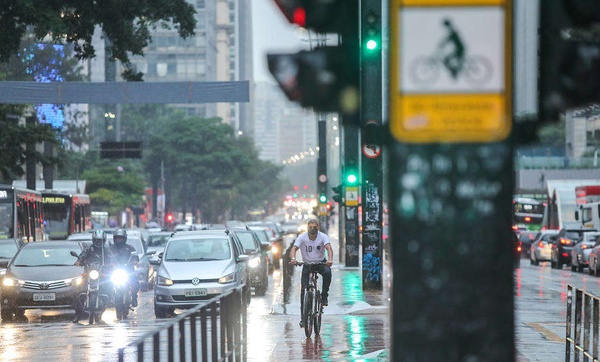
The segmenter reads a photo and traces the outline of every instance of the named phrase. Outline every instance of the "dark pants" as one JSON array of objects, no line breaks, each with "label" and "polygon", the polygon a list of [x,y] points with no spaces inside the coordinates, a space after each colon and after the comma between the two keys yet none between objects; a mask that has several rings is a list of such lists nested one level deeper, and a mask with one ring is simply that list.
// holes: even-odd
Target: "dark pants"
[{"label": "dark pants", "polygon": [[[322,298],[328,297],[328,293],[331,282],[332,275],[330,266],[324,265],[317,265],[312,267],[322,276],[322,283],[321,294]],[[304,294],[307,287],[309,283],[309,274],[310,274],[308,266],[303,266],[302,272],[301,283],[301,312],[303,311],[304,305]]]}]

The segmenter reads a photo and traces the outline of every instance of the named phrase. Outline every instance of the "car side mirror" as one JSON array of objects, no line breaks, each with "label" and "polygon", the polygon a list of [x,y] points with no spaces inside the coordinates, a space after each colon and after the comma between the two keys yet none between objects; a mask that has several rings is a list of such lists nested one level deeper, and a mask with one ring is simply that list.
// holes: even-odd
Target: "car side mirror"
[{"label": "car side mirror", "polygon": [[149,251],[144,254],[146,255],[154,255],[156,252],[156,250],[151,250],[153,251]]},{"label": "car side mirror", "polygon": [[241,254],[243,255],[239,255],[237,259],[238,262],[246,262],[251,258],[247,255]]},{"label": "car side mirror", "polygon": [[78,257],[78,254],[74,251],[70,251],[70,255],[74,257]]},{"label": "car side mirror", "polygon": [[271,251],[272,247],[271,245],[267,244],[261,244],[261,250],[264,251]]},{"label": "car side mirror", "polygon": [[160,252],[159,254],[158,252],[158,258],[161,259],[162,259],[164,252]]}]

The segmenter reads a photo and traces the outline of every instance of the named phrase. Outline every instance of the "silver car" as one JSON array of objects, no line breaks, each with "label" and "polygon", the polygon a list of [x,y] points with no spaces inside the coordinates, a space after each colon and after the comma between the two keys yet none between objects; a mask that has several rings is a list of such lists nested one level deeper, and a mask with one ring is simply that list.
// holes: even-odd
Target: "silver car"
[{"label": "silver car", "polygon": [[531,243],[530,250],[530,261],[532,265],[539,265],[539,261],[551,261],[552,247],[552,243],[550,237],[558,234],[559,230],[544,230],[538,234],[535,240]]},{"label": "silver car", "polygon": [[247,283],[248,279],[248,268],[247,264],[249,257],[243,253],[243,249],[236,234],[228,230],[199,230],[177,232],[169,240],[161,257],[161,262],[157,277],[157,282],[154,292],[154,306],[156,318],[163,318],[173,315],[175,308],[190,308],[200,303],[241,285],[247,285],[246,292],[250,297],[250,289]]}]

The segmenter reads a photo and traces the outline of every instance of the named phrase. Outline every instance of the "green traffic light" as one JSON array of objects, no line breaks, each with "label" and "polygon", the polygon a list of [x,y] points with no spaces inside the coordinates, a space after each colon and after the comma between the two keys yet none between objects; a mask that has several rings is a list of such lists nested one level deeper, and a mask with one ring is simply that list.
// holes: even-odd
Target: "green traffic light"
[{"label": "green traffic light", "polygon": [[349,174],[346,179],[349,185],[350,184],[355,184],[357,181],[357,176],[354,174]]},{"label": "green traffic light", "polygon": [[319,201],[322,203],[326,203],[327,199],[327,197],[323,194],[321,194],[319,198]]},{"label": "green traffic light", "polygon": [[367,50],[371,51],[377,49],[378,45],[377,41],[371,39],[366,42],[366,46]]}]

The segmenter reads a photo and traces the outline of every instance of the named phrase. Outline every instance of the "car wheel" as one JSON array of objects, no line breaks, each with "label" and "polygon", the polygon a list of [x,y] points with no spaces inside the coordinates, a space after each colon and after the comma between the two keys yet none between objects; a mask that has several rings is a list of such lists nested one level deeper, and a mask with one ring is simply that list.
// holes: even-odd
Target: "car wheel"
[{"label": "car wheel", "polygon": [[576,266],[572,264],[571,266],[571,270],[572,272],[576,272],[577,271],[577,267]]},{"label": "car wheel", "polygon": [[593,275],[595,274],[593,264],[591,263],[589,263],[588,273],[589,275]]},{"label": "car wheel", "polygon": [[2,322],[9,322],[13,320],[13,310],[5,307],[2,307],[0,310],[0,316],[2,320]]}]

